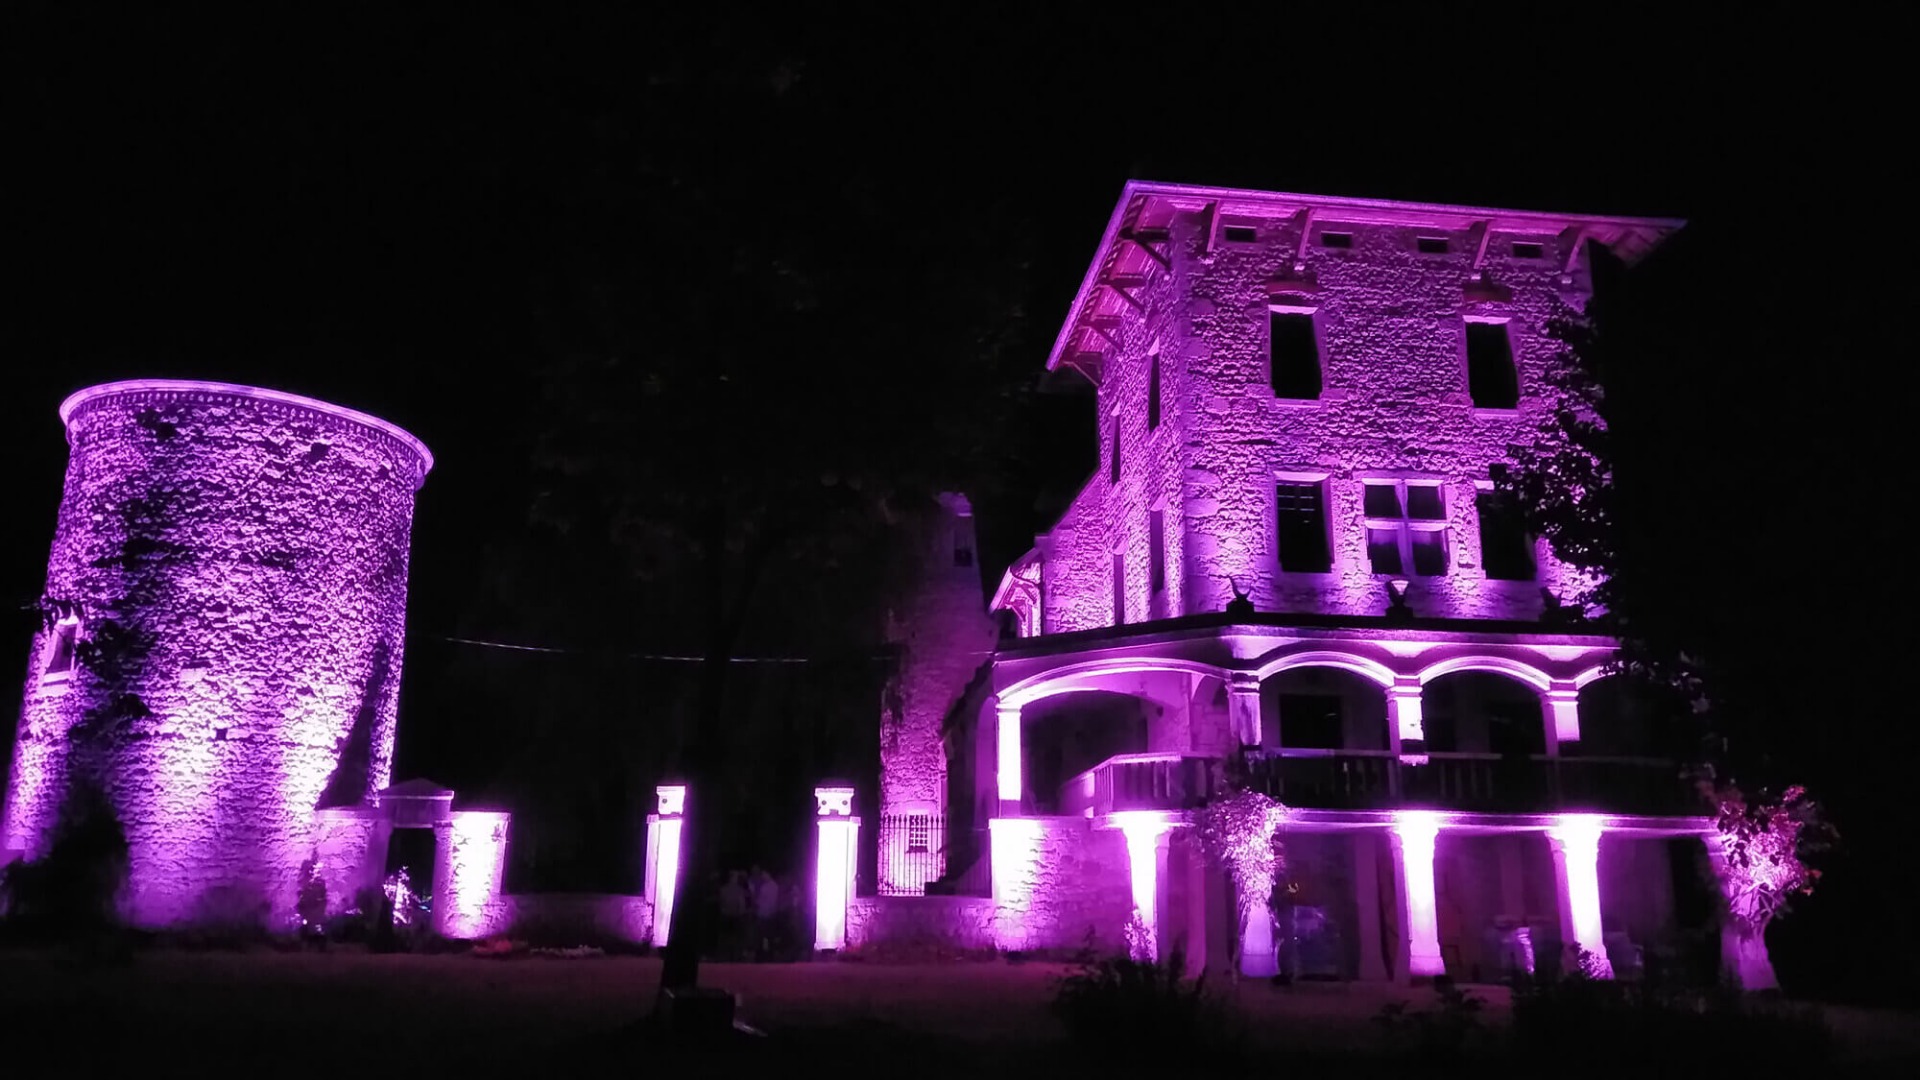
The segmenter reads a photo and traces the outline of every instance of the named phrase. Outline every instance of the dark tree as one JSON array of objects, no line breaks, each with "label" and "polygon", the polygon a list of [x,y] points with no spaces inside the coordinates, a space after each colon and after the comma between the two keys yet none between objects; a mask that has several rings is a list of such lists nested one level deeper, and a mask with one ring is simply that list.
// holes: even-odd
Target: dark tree
[{"label": "dark tree", "polygon": [[583,113],[571,134],[593,156],[544,297],[549,333],[539,382],[537,523],[578,588],[560,602],[609,639],[636,646],[681,648],[701,656],[699,688],[676,733],[672,768],[691,784],[684,875],[689,902],[678,909],[662,985],[693,986],[726,780],[725,709],[741,653],[803,652],[877,644],[887,597],[906,571],[896,554],[921,546],[904,540],[928,520],[937,491],[974,489],[994,478],[1019,430],[1032,357],[1010,353],[1022,324],[1018,220],[992,198],[933,183],[909,188],[883,165],[887,148],[831,122],[840,86],[813,84],[799,59],[744,43],[724,65],[670,69],[620,107]]}]

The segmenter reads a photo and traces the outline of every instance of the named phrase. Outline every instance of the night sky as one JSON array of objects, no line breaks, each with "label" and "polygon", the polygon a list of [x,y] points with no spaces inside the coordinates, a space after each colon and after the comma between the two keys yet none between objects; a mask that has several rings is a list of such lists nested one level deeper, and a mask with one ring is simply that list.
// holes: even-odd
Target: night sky
[{"label": "night sky", "polygon": [[[1006,232],[1005,259],[969,246],[967,272],[1022,279],[1034,377],[1127,177],[1355,196],[1689,218],[1690,227],[1641,271],[1642,319],[1658,330],[1632,467],[1669,510],[1642,538],[1665,553],[1665,589],[1724,667],[1749,745],[1766,745],[1835,808],[1847,844],[1821,896],[1775,934],[1783,976],[1846,989],[1851,955],[1914,955],[1905,916],[1877,913],[1912,883],[1901,804],[1915,745],[1910,704],[1895,694],[1906,636],[1886,630],[1910,604],[1905,581],[1904,383],[1893,352],[1843,340],[1875,332],[1875,253],[1908,242],[1869,210],[1884,151],[1859,131],[1875,100],[1823,68],[1841,56],[1867,71],[1867,31],[1807,27],[1780,13],[1734,25],[1554,26],[1280,25],[1060,9],[1045,17],[960,9],[940,23],[764,26],[743,15],[710,27],[575,16],[536,23],[400,16],[190,24],[154,12],[87,15],[36,3],[7,13],[6,318],[4,530],[0,577],[12,640],[25,649],[66,459],[55,406],[75,388],[135,375],[216,379],[268,385],[368,410],[418,434],[438,457],[418,503],[401,747],[402,771],[473,772],[475,762],[419,760],[470,716],[453,635],[537,643],[529,626],[491,625],[474,608],[490,545],[510,545],[525,522],[527,452],[522,430],[541,284],[595,225],[583,207],[607,135],[768,184],[844,176],[916,229]],[[768,141],[709,120],[698,93],[677,91],[662,122],[661,89],[721,62],[768,66],[827,117],[803,138]],[[1069,397],[1029,463],[1029,493],[986,522],[991,573],[1041,526],[1034,504],[1077,485],[1093,459],[1092,411]],[[885,264],[839,271],[885,276]]]}]

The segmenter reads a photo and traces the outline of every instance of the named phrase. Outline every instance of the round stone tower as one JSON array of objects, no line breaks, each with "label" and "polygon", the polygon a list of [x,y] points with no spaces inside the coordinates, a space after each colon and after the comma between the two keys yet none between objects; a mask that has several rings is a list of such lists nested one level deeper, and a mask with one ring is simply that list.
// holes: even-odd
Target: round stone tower
[{"label": "round stone tower", "polygon": [[45,854],[62,820],[84,812],[111,813],[129,841],[129,879],[122,906],[133,924],[150,927],[265,921],[292,915],[305,862],[316,852],[318,808],[359,805],[390,782],[404,633],[413,499],[433,461],[422,442],[381,419],[316,400],[240,385],[141,379],[83,389],[61,404],[71,453],[42,601],[42,626],[34,639],[0,839],[0,856],[34,858]]}]

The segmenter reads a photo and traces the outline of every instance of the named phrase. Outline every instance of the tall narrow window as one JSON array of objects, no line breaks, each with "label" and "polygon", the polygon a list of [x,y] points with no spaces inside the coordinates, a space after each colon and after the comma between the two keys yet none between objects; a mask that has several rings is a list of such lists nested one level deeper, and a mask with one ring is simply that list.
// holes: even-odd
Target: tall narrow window
[{"label": "tall narrow window", "polygon": [[1443,491],[1437,484],[1389,480],[1366,483],[1363,505],[1363,521],[1372,573],[1387,575],[1441,576],[1447,572],[1446,520]]},{"label": "tall narrow window", "polygon": [[1121,466],[1121,427],[1118,413],[1115,413],[1111,426],[1109,463],[1110,467],[1110,483],[1116,483],[1120,480]]},{"label": "tall narrow window", "polygon": [[1324,505],[1324,492],[1322,483],[1290,483],[1279,485],[1276,492],[1278,554],[1281,571],[1303,573],[1324,573],[1332,569]]},{"label": "tall narrow window", "polygon": [[1156,354],[1151,360],[1149,376],[1147,412],[1147,426],[1149,430],[1157,429],[1161,419],[1161,359]]},{"label": "tall narrow window", "polygon": [[1481,408],[1514,409],[1518,402],[1518,386],[1507,323],[1467,322],[1466,333],[1469,391],[1473,406]]},{"label": "tall narrow window", "polygon": [[1322,388],[1321,366],[1314,315],[1308,312],[1274,310],[1270,312],[1270,376],[1274,396],[1287,399],[1310,400],[1319,398]]},{"label": "tall narrow window", "polygon": [[1482,564],[1487,577],[1496,580],[1531,581],[1537,575],[1532,543],[1518,514],[1493,492],[1481,492],[1476,501],[1481,544]]},{"label": "tall narrow window", "polygon": [[1151,594],[1157,597],[1166,589],[1164,511],[1156,510],[1150,514],[1150,560],[1149,573]]},{"label": "tall narrow window", "polygon": [[1123,624],[1126,620],[1126,577],[1124,552],[1115,552],[1112,556],[1113,621],[1116,626]]},{"label": "tall narrow window", "polygon": [[965,568],[972,567],[976,561],[971,530],[964,523],[956,522],[953,533],[954,567]]},{"label": "tall narrow window", "polygon": [[53,622],[43,647],[39,681],[41,687],[62,686],[70,680],[78,664],[78,642],[80,623],[79,615],[63,614]]}]

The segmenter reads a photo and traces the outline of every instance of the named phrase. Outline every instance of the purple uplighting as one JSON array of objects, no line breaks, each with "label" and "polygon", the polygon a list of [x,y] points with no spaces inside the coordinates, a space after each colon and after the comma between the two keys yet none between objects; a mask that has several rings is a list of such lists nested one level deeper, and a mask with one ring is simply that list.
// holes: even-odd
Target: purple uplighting
[{"label": "purple uplighting", "polygon": [[[209,383],[143,379],[83,389],[60,406],[72,450],[44,588],[45,605],[62,613],[34,643],[0,848],[36,857],[75,784],[102,789],[129,841],[130,880],[123,907],[135,925],[159,927],[206,921],[284,922],[293,912],[300,870],[321,839],[314,814],[325,805],[355,806],[389,784],[404,639],[412,501],[433,459],[416,439],[384,421],[330,404],[269,390]],[[91,648],[97,662],[70,663],[63,636]]]}]

